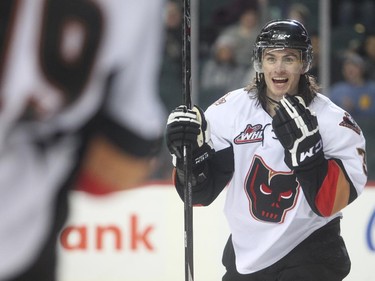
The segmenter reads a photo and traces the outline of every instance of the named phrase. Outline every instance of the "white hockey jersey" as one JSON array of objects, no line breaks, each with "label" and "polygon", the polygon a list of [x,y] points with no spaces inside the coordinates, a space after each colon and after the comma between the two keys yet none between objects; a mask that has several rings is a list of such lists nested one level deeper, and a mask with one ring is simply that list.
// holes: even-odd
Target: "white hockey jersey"
[{"label": "white hockey jersey", "polygon": [[[45,242],[54,230],[51,229],[55,221],[55,205],[60,189],[70,176],[78,160],[78,151],[82,141],[78,133],[100,110],[116,127],[117,144],[138,156],[148,155],[150,146],[139,147],[140,140],[149,143],[161,139],[164,129],[165,113],[157,94],[158,73],[163,35],[162,15],[163,11],[163,0],[83,0],[65,1],[43,0],[0,1],[1,18],[0,35],[0,244],[0,279],[11,276],[29,266],[39,253]],[[130,135],[134,141],[130,142],[126,137]]]},{"label": "white hockey jersey", "polygon": [[[313,232],[342,213],[337,213],[329,217],[320,217],[312,211],[296,178],[284,162],[284,149],[274,134],[272,127],[272,118],[257,102],[252,93],[248,93],[243,89],[239,89],[228,94],[209,107],[205,115],[211,127],[213,145],[216,152],[232,146],[234,154],[234,174],[227,187],[227,195],[224,211],[229,224],[236,256],[236,264],[238,272],[245,274],[255,272],[273,264],[284,256]],[[325,96],[319,94],[308,107],[316,113],[323,142],[325,158],[330,159],[334,158],[341,160],[347,175],[355,189],[354,193],[358,195],[363,191],[367,178],[367,172],[365,164],[365,142],[364,137],[360,129],[348,114],[334,104]]]}]

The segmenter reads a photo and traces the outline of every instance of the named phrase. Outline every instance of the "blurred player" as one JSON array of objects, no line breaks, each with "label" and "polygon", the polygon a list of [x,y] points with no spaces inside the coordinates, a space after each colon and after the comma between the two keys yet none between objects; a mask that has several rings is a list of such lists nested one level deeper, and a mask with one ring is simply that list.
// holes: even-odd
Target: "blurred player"
[{"label": "blurred player", "polygon": [[163,28],[162,22],[163,0],[77,0],[67,1],[47,0],[21,1],[6,0],[0,2],[1,19],[0,32],[0,238],[0,280],[55,281],[55,247],[58,234],[68,214],[67,191],[79,181],[80,187],[93,189],[99,193],[128,188],[142,182],[150,173],[151,159],[158,149],[164,128],[165,116],[156,92]]},{"label": "blurred player", "polygon": [[315,281],[319,280],[340,281],[350,272],[350,260],[340,233],[341,210],[356,199],[363,191],[367,178],[364,135],[351,116],[320,93],[314,78],[308,74],[312,59],[311,41],[304,26],[300,22],[289,20],[275,20],[267,24],[258,35],[254,49],[254,67],[257,73],[254,83],[244,89],[239,89],[229,93],[208,108],[204,114],[197,106],[190,110],[181,105],[170,114],[166,133],[168,147],[176,162],[176,188],[182,198],[184,178],[182,155],[182,145],[191,145],[193,152],[193,171],[191,177],[193,188],[193,204],[209,205],[227,185],[225,212],[231,232],[223,254],[223,262],[227,270],[222,281]]}]

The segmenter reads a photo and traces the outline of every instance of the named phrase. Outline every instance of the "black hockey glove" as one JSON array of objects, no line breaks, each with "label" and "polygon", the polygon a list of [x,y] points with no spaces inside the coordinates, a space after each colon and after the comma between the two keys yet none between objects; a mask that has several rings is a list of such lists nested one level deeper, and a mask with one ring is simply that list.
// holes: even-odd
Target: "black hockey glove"
[{"label": "black hockey glove", "polygon": [[189,110],[185,105],[181,105],[171,112],[168,118],[166,130],[166,140],[167,146],[173,158],[173,163],[176,167],[176,163],[183,158],[183,146],[191,146],[193,167],[197,165],[210,157],[213,153],[212,144],[210,137],[209,123],[206,121],[203,110],[196,106]]},{"label": "black hockey glove", "polygon": [[298,96],[293,96],[286,94],[280,102],[275,115],[272,124],[275,134],[285,149],[285,162],[290,169],[295,170],[308,170],[324,162],[323,143],[319,132],[317,119],[314,113],[311,113],[309,109],[305,104],[302,98]]}]

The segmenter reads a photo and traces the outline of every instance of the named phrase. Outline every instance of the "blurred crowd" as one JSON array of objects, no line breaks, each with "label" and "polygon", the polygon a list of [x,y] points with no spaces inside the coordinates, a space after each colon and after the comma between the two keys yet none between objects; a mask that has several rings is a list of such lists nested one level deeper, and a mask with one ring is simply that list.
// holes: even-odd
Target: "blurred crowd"
[{"label": "blurred crowd", "polygon": [[[269,0],[232,0],[210,1],[199,1],[199,8],[198,81],[192,81],[198,85],[198,94],[195,102],[204,109],[231,90],[244,87],[256,76],[251,63],[252,47],[259,31],[269,19],[284,18],[295,19],[303,23],[309,32],[312,41],[314,58],[310,73],[319,79],[320,50],[319,21],[319,1],[306,0],[302,1],[285,0],[281,1]],[[328,89],[323,89],[322,93],[328,96],[337,104],[349,112],[361,126],[367,136],[368,143],[372,141],[371,129],[375,115],[375,19],[373,15],[375,11],[375,2],[370,0],[332,0],[331,6],[331,29],[330,83]],[[181,26],[183,18],[183,10],[180,1],[168,0],[165,12],[165,25],[166,31],[164,55],[160,83],[160,93],[168,111],[170,111],[180,104],[182,99],[182,35]],[[165,149],[161,154],[155,178],[169,180],[171,176],[171,167],[169,155]],[[368,163],[371,171],[371,163],[375,161],[375,151],[368,149]],[[375,177],[370,170],[370,179]]]}]

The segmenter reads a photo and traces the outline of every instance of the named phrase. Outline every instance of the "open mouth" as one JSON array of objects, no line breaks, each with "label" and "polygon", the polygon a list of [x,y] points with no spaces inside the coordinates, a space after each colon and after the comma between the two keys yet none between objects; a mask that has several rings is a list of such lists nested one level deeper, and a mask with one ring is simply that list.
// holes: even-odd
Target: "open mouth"
[{"label": "open mouth", "polygon": [[288,78],[272,78],[272,80],[274,83],[281,84],[286,83],[288,82]]}]

